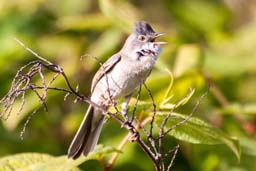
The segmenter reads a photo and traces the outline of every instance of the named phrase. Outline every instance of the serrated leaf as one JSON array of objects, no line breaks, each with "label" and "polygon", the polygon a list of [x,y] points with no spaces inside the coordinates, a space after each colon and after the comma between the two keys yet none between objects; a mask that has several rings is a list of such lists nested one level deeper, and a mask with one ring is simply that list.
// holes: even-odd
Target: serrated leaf
[{"label": "serrated leaf", "polygon": [[112,152],[116,152],[117,150],[111,147],[100,145],[98,145],[94,151],[87,156],[89,157],[81,157],[75,160],[71,159],[68,159],[66,155],[57,157],[53,157],[53,156],[47,154],[35,153],[23,153],[5,157],[1,159],[0,160],[0,171],[53,171],[57,170],[66,171],[81,171],[78,167],[79,165],[88,160],[94,159],[98,159],[100,157],[104,155]]},{"label": "serrated leaf", "polygon": [[32,168],[35,164],[42,163],[46,162],[54,158],[54,157],[47,154],[33,153],[19,153],[21,154],[17,154],[9,156],[4,157],[0,159],[0,170],[3,171],[20,171],[27,170],[24,168]]},{"label": "serrated leaf", "polygon": [[[169,132],[169,134],[177,139],[191,143],[196,144],[206,144],[211,145],[220,144],[224,144],[230,148],[240,162],[240,148],[239,141],[235,138],[229,136],[223,132],[219,129],[209,124],[204,121],[194,117],[191,117],[184,123],[178,126],[174,129]],[[188,117],[184,115],[176,113],[173,113],[171,117],[169,119],[165,127],[165,131],[178,123],[179,123]],[[162,113],[158,115],[157,115],[156,119],[158,127],[162,123],[166,116],[166,114]]]},{"label": "serrated leaf", "polygon": [[81,157],[75,160],[71,159],[68,159],[67,156],[63,156],[57,157],[45,163],[36,165],[31,171],[47,171],[51,170],[53,171],[57,170],[66,171],[73,171],[72,169],[76,168],[78,166],[88,160],[95,159],[97,159],[106,154],[114,152],[119,152],[115,148],[107,146],[99,145],[97,145],[96,149],[86,157]]}]

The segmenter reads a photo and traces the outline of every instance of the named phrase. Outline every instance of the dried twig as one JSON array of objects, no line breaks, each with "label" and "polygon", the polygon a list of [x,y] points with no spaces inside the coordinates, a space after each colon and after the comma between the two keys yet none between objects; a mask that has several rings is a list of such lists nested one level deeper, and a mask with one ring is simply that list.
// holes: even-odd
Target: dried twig
[{"label": "dried twig", "polygon": [[174,160],[176,157],[177,153],[179,149],[179,144],[177,145],[170,151],[169,152],[170,155],[173,151],[174,153],[169,164],[167,168],[167,171],[170,171],[172,166],[173,166]]},{"label": "dried twig", "polygon": [[166,132],[162,135],[164,136],[174,129],[180,125],[181,125],[187,122],[193,115],[198,108],[201,103],[206,96],[208,95],[209,91],[209,86],[211,85],[208,85],[207,91],[202,95],[201,96],[196,103],[193,108],[189,115],[184,119],[171,127],[165,131]]},{"label": "dried twig", "polygon": [[133,109],[130,121],[132,123],[134,121],[135,117],[135,113],[137,108],[137,104],[138,104],[141,92],[141,86],[140,86],[136,97],[136,101],[133,107]]},{"label": "dried twig", "polygon": [[144,84],[144,87],[146,90],[152,102],[153,109],[153,113],[151,122],[150,123],[150,127],[149,136],[152,137],[153,125],[156,113],[156,105],[152,94],[150,90],[146,85],[144,82],[143,86]]}]

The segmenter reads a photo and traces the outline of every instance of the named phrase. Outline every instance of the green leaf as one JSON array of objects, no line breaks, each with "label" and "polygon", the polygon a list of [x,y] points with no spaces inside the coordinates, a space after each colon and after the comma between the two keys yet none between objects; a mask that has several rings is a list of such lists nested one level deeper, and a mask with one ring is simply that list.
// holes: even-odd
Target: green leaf
[{"label": "green leaf", "polygon": [[189,93],[184,97],[178,101],[178,102],[174,104],[169,102],[169,101],[173,96],[168,97],[168,98],[163,100],[160,105],[160,108],[163,109],[168,109],[170,110],[174,108],[177,108],[186,104],[190,99],[193,95],[195,91],[195,89],[189,89]]},{"label": "green leaf", "polygon": [[25,168],[27,168],[27,170],[31,170],[28,168],[32,168],[35,164],[42,163],[46,162],[55,158],[47,154],[33,153],[22,153],[20,154],[13,155],[5,157],[4,157],[0,159],[0,170],[3,171],[14,171],[21,170],[19,171],[26,170]]},{"label": "green leaf", "polygon": [[164,99],[172,99],[170,98],[174,95],[173,94],[169,95],[171,92],[173,86],[174,78],[172,73],[167,67],[165,70],[168,74],[170,77],[170,82],[168,87],[166,91],[163,100],[164,98],[163,102],[164,101],[166,100]]},{"label": "green leaf", "polygon": [[109,153],[116,152],[117,150],[111,147],[107,147],[102,145],[98,145],[95,150],[86,157],[81,157],[75,160],[71,159],[68,159],[67,156],[61,156],[53,159],[47,162],[40,164],[36,165],[32,171],[45,171],[54,170],[69,171],[76,168],[78,166],[88,160],[95,159],[97,159]]},{"label": "green leaf", "polygon": [[86,157],[81,157],[75,160],[71,159],[68,159],[66,155],[57,157],[54,157],[47,154],[33,153],[24,153],[5,157],[1,159],[0,160],[0,170],[3,171],[18,171],[16,170],[23,171],[52,171],[56,170],[67,171],[79,171],[78,166],[88,160],[95,159],[97,159],[102,156],[112,152],[116,152],[117,150],[111,147],[107,147],[102,145],[98,145],[95,150]]},{"label": "green leaf", "polygon": [[[194,117],[190,117],[185,123],[181,124],[174,129],[169,132],[169,134],[177,139],[191,143],[196,144],[206,144],[211,145],[220,144],[224,144],[230,148],[236,156],[239,161],[240,161],[240,148],[239,141],[235,138],[229,136],[223,132],[219,129],[205,122],[204,121]],[[184,115],[176,113],[173,113],[169,119],[165,127],[166,130],[181,122],[188,117]],[[157,114],[156,122],[157,120],[157,125],[161,125],[161,124],[164,120],[166,116],[166,113],[162,113],[158,115]]]}]

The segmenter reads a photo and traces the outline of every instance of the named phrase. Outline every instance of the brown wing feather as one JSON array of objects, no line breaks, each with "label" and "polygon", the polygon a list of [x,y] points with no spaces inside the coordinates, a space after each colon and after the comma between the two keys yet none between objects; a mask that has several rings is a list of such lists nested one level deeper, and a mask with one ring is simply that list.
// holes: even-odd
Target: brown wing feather
[{"label": "brown wing feather", "polygon": [[116,54],[112,56],[99,68],[99,69],[95,75],[92,82],[91,88],[91,92],[93,92],[95,87],[101,78],[113,68],[121,59],[121,55],[120,54]]}]

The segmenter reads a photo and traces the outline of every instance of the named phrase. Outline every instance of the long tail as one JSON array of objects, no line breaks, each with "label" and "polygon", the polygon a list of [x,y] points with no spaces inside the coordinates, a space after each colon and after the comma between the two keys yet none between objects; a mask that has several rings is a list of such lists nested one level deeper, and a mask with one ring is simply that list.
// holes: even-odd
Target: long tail
[{"label": "long tail", "polygon": [[90,105],[82,122],[74,138],[73,139],[68,151],[68,158],[76,159],[77,158],[83,153],[84,156],[87,156],[89,152],[91,152],[95,147],[97,143],[101,130],[103,123],[104,117],[100,112],[96,110]]}]

